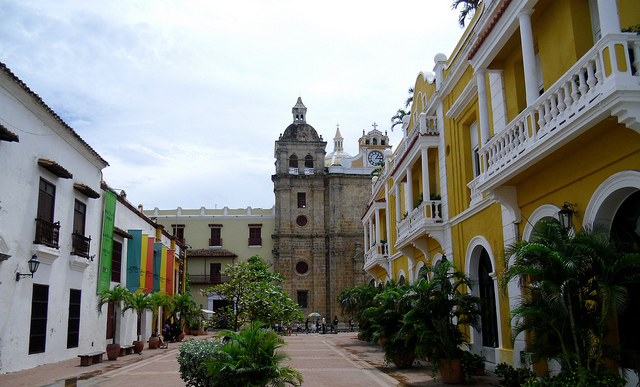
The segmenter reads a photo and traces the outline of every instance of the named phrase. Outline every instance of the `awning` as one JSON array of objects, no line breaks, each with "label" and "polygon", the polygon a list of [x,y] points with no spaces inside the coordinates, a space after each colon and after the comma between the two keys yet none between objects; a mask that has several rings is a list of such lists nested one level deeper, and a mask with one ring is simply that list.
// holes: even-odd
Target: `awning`
[{"label": "awning", "polygon": [[18,135],[10,131],[5,127],[1,124],[0,125],[0,141],[15,142],[19,142],[19,139]]},{"label": "awning", "polygon": [[100,197],[100,194],[96,191],[94,190],[90,187],[84,184],[79,183],[75,183],[74,185],[74,189],[75,189],[87,197],[95,199]]},{"label": "awning", "polygon": [[201,312],[207,314],[215,314],[215,312],[211,310],[205,309],[201,309]]},{"label": "awning", "polygon": [[38,160],[38,164],[52,173],[61,178],[71,178],[74,176],[70,172],[60,165],[53,161],[48,159],[40,158]]}]

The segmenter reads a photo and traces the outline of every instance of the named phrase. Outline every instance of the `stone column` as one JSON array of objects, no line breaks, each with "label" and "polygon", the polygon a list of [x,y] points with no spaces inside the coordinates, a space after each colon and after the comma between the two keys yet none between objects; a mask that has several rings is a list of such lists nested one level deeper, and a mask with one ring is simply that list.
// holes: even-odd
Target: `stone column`
[{"label": "stone column", "polygon": [[480,145],[481,149],[488,140],[489,140],[490,136],[490,128],[488,106],[488,101],[486,81],[486,75],[487,71],[485,69],[481,69],[476,72],[476,77],[478,92],[479,116],[479,122],[481,134]]},{"label": "stone column", "polygon": [[369,220],[368,220],[363,228],[364,235],[364,239],[365,253],[369,250],[369,242],[368,231],[367,227],[369,222]]},{"label": "stone column", "polygon": [[401,200],[400,196],[401,192],[399,183],[396,182],[395,185],[396,191],[395,189],[396,196],[395,194],[396,212],[396,222],[400,222],[402,213],[401,212]]},{"label": "stone column", "polygon": [[405,186],[405,212],[410,213],[413,209],[413,196],[412,179],[412,175],[411,166],[408,166],[407,171],[407,182]]},{"label": "stone column", "polygon": [[380,225],[380,211],[381,210],[377,209],[375,211],[375,238],[376,236],[375,244],[379,244],[381,240]]},{"label": "stone column", "polygon": [[428,151],[428,150],[423,148],[421,149],[422,175],[423,185],[422,183],[423,200],[426,201],[430,200],[429,177]]},{"label": "stone column", "polygon": [[538,85],[536,70],[535,56],[533,36],[531,24],[531,15],[534,9],[524,9],[518,14],[523,60],[527,105],[530,106],[536,101],[539,96]]},{"label": "stone column", "polygon": [[598,15],[600,20],[600,24],[601,36],[603,37],[608,34],[617,33],[621,33],[621,28],[618,7],[616,0],[597,0],[598,10]]}]

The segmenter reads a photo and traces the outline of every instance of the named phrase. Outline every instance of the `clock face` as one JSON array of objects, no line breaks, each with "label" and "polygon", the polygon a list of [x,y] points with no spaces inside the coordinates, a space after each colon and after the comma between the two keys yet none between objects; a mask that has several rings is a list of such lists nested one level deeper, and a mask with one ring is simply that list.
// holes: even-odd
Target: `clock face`
[{"label": "clock face", "polygon": [[379,165],[383,160],[383,154],[378,151],[371,151],[368,155],[368,161],[370,165],[375,166]]}]

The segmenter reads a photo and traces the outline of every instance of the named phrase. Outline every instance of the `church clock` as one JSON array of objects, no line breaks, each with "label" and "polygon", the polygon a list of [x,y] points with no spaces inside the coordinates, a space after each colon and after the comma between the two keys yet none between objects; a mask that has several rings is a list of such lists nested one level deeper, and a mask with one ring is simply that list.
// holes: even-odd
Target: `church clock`
[{"label": "church clock", "polygon": [[377,151],[371,151],[368,155],[368,159],[369,165],[374,166],[376,166],[380,164],[383,160],[383,156],[381,152]]}]

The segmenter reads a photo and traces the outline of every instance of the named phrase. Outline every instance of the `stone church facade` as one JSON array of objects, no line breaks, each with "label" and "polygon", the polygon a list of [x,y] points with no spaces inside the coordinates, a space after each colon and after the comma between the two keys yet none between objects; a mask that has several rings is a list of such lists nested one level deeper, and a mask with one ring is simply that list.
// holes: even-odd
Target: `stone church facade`
[{"label": "stone church facade", "polygon": [[[273,176],[275,199],[274,257],[274,271],[286,276],[286,280],[282,285],[284,290],[301,305],[306,315],[316,311],[329,320],[337,315],[341,322],[346,322],[336,299],[342,289],[364,284],[367,274],[363,269],[364,260],[363,247],[363,228],[361,220],[371,193],[371,173],[375,167],[367,159],[374,160],[389,148],[387,136],[376,130],[363,137],[360,143],[360,153],[352,158],[342,151],[342,138],[338,128],[334,142],[334,151],[327,158],[326,143],[313,127],[306,122],[306,108],[299,97],[297,103],[292,109],[293,121],[275,143],[276,172]],[[362,140],[372,136],[376,138],[375,147],[372,140]]]}]

